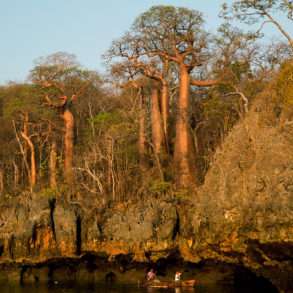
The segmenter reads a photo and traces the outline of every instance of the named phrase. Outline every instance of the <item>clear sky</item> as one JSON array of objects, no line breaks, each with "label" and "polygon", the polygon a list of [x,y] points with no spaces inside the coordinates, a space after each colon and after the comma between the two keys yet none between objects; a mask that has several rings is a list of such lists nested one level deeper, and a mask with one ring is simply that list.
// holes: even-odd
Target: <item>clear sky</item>
[{"label": "clear sky", "polygon": [[193,8],[203,12],[206,20],[206,28],[211,31],[215,30],[220,21],[217,16],[223,0],[0,0],[0,85],[9,81],[21,82],[27,77],[29,70],[33,68],[35,59],[60,51],[65,51],[76,55],[80,63],[87,68],[103,71],[101,56],[109,47],[113,39],[120,37],[131,25],[136,17],[153,5],[164,4]]}]

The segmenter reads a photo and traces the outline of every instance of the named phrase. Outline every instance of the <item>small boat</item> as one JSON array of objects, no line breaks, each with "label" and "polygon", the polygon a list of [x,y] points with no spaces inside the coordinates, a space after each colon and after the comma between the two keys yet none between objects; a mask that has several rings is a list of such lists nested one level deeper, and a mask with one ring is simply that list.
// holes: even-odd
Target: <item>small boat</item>
[{"label": "small boat", "polygon": [[146,288],[147,287],[154,288],[170,288],[187,287],[195,287],[196,283],[196,280],[192,280],[176,281],[162,281],[157,280],[153,281],[145,283]]}]

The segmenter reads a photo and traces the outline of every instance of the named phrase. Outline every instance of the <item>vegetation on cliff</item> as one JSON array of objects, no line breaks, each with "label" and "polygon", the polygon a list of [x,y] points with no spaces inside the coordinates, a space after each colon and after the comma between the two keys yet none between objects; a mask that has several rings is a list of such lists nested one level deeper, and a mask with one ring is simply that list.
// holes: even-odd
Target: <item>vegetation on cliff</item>
[{"label": "vegetation on cliff", "polygon": [[[0,192],[4,194],[16,194],[26,189],[60,193],[72,191],[73,195],[92,193],[104,204],[110,201],[120,201],[145,195],[178,192],[195,188],[203,182],[214,152],[235,123],[244,117],[257,95],[272,82],[272,78],[282,63],[286,62],[284,72],[277,82],[279,103],[276,107],[290,107],[290,93],[284,89],[286,78],[290,80],[291,69],[289,60],[292,56],[291,43],[278,43],[262,50],[258,45],[259,34],[246,33],[232,27],[227,16],[227,7],[223,10],[224,20],[216,35],[212,35],[204,30],[202,13],[194,10],[169,6],[155,6],[137,18],[130,30],[121,38],[115,41],[105,56],[109,69],[109,75],[106,79],[97,73],[82,68],[71,54],[65,53],[56,53],[37,61],[29,76],[28,84],[9,84],[0,88],[1,112],[1,138]],[[276,3],[265,4],[260,1],[254,5],[237,1],[231,9],[239,19],[249,21],[250,11],[269,18]],[[290,19],[291,6],[282,5],[282,10],[286,10]]]}]

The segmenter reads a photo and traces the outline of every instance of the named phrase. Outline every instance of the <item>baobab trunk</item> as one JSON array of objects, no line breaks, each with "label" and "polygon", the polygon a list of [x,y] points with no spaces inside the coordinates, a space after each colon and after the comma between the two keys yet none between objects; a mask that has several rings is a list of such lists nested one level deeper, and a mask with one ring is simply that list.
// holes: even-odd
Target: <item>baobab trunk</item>
[{"label": "baobab trunk", "polygon": [[33,143],[30,138],[30,137],[25,134],[25,132],[21,132],[21,135],[23,138],[27,143],[29,147],[30,151],[30,174],[29,174],[31,190],[35,186],[36,182],[36,166],[35,153],[35,149]]},{"label": "baobab trunk", "polygon": [[162,149],[163,135],[161,119],[161,115],[159,105],[159,96],[157,87],[152,89],[151,98],[151,117],[152,135],[152,139],[153,149],[155,154],[158,155],[161,153]]},{"label": "baobab trunk", "polygon": [[165,144],[168,151],[168,128],[169,110],[169,92],[168,83],[165,81],[162,82],[161,100],[161,104],[162,120]]},{"label": "baobab trunk", "polygon": [[0,171],[0,195],[4,190],[4,172],[1,168]]},{"label": "baobab trunk", "polygon": [[50,188],[55,189],[57,186],[56,174],[57,156],[57,147],[56,142],[57,141],[53,140],[51,145],[49,163],[50,181]]},{"label": "baobab trunk", "polygon": [[146,125],[145,127],[146,121],[146,112],[144,102],[144,98],[142,93],[141,93],[139,98],[140,98],[140,104],[139,119],[138,141],[139,161],[140,167],[143,171],[146,167]]},{"label": "baobab trunk", "polygon": [[[28,112],[26,112],[24,113],[23,124],[23,132],[28,138],[29,134],[29,116]],[[26,143],[25,143],[23,147],[23,154],[24,160],[23,164],[28,166],[28,147]],[[27,171],[29,174],[29,171],[27,167]],[[23,170],[25,169],[23,168],[22,168]],[[30,176],[30,174],[27,175]],[[29,180],[30,182],[30,179]]]},{"label": "baobab trunk", "polygon": [[190,78],[188,70],[184,64],[180,64],[180,80],[179,97],[177,107],[176,133],[175,142],[174,159],[176,174],[176,182],[177,186],[185,188],[194,185],[195,181],[195,176],[194,172],[195,168],[192,166],[194,162],[192,162],[193,155],[191,149],[191,140],[189,130],[189,98]]},{"label": "baobab trunk", "polygon": [[64,121],[65,126],[64,147],[64,176],[65,180],[68,184],[72,183],[73,177],[73,152],[74,132],[74,119],[73,115],[69,109],[65,109],[62,116]]}]

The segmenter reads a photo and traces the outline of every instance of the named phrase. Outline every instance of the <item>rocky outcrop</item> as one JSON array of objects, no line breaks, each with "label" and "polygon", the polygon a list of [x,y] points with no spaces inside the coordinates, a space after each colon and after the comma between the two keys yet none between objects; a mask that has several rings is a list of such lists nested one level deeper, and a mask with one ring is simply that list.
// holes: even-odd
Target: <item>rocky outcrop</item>
[{"label": "rocky outcrop", "polygon": [[31,198],[27,195],[11,198],[7,198],[1,202],[0,208],[2,212],[0,216],[0,262],[41,262],[53,258],[60,257],[64,258],[75,257],[85,253],[103,253],[112,258],[120,254],[133,254],[133,259],[141,262],[147,261],[150,256],[154,260],[159,257],[168,255],[169,251],[175,247],[176,228],[178,217],[175,205],[170,202],[153,199],[144,202],[120,204],[108,209],[101,209],[94,207],[89,210],[84,207],[82,202],[70,202],[53,198]]},{"label": "rocky outcrop", "polygon": [[[192,221],[193,235],[190,240],[186,255],[187,260],[191,255],[196,259],[210,258],[243,265],[253,271],[264,276],[269,279],[280,288],[293,289],[293,221],[293,135],[293,125],[289,123],[283,125],[269,106],[262,101],[258,101],[244,120],[237,125],[226,139],[223,145],[217,151],[204,183],[195,197]],[[185,252],[184,242],[181,251]]]}]

